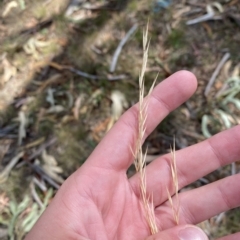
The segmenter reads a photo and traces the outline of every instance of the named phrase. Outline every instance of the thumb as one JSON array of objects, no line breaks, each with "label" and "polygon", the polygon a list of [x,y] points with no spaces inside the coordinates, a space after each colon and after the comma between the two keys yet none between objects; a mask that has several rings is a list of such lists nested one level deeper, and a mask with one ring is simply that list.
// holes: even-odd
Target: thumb
[{"label": "thumb", "polygon": [[189,225],[180,225],[182,226],[177,226],[160,232],[156,234],[150,236],[145,240],[208,240],[208,238],[204,232],[199,228],[195,226]]}]

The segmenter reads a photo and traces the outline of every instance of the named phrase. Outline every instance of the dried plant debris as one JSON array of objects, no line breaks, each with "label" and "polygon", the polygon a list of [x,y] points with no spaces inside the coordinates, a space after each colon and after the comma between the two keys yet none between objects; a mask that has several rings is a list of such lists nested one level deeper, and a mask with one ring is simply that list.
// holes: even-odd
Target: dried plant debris
[{"label": "dried plant debris", "polygon": [[220,3],[216,2],[207,5],[206,8],[207,13],[206,14],[191,20],[187,21],[186,25],[191,25],[207,21],[212,20],[222,20],[222,16],[221,16],[216,12],[223,13],[224,10],[222,5]]},{"label": "dried plant debris", "polygon": [[[10,201],[9,203],[8,199],[4,206],[4,210],[3,208],[2,213],[0,216],[0,224],[7,227],[8,229],[8,233],[9,239],[13,240],[16,239],[23,239],[27,232],[29,232],[47,206],[49,202],[53,195],[53,190],[50,188],[46,193],[41,205],[40,207],[37,203],[33,203],[30,199],[28,195],[27,194],[19,204],[15,201]],[[1,197],[0,200],[2,199]]]},{"label": "dried plant debris", "polygon": [[105,5],[105,1],[99,0],[101,1],[96,1],[92,3],[91,1],[81,0],[72,0],[69,5],[65,13],[65,16],[69,19],[75,22],[81,21],[93,18],[94,17],[96,17],[96,12],[92,11],[93,10],[100,9]]},{"label": "dried plant debris", "polygon": [[5,155],[8,151],[12,142],[14,141],[10,139],[0,139],[0,165],[2,161],[2,159],[3,159]]},{"label": "dried plant debris", "polygon": [[[240,118],[236,114],[240,109],[240,101],[238,97],[237,96],[240,92],[240,76],[236,76],[237,71],[236,69],[233,73],[234,75],[227,80],[223,92],[222,90],[220,94],[218,94],[218,99],[219,106],[222,108],[216,108],[213,110],[211,115],[206,115],[208,114],[203,115],[202,120],[202,132],[205,137],[208,138],[212,136],[212,134],[209,129],[209,125],[214,125],[217,121],[222,127],[222,129],[228,129],[235,125],[239,124],[240,122]],[[232,104],[232,108],[228,108],[229,104]]]},{"label": "dried plant debris", "polygon": [[9,206],[9,199],[6,195],[6,193],[2,193],[0,196],[0,215],[2,215],[2,214],[5,210],[5,208]]},{"label": "dried plant debris", "polygon": [[137,29],[138,28],[138,24],[134,24],[131,28],[127,33],[125,36],[120,42],[116,50],[115,50],[113,58],[110,66],[109,70],[112,74],[115,71],[117,64],[118,59],[123,47],[129,39],[134,33]]},{"label": "dried plant debris", "polygon": [[12,64],[9,61],[6,57],[6,54],[5,54],[2,60],[2,64],[4,71],[2,77],[0,79],[0,87],[4,85],[4,84],[10,80],[11,80],[11,78],[16,76],[17,72],[17,68]]},{"label": "dried plant debris", "polygon": [[[150,49],[150,58],[146,80],[153,78],[154,72],[160,72],[161,78],[165,78],[181,68],[193,71],[199,80],[199,86],[196,94],[189,102],[191,107],[187,107],[190,112],[187,125],[182,118],[166,119],[156,131],[157,139],[148,139],[149,146],[145,161],[148,163],[161,154],[167,152],[172,140],[160,135],[160,129],[169,136],[177,130],[176,148],[193,144],[222,130],[240,123],[239,111],[240,107],[238,39],[240,34],[235,30],[239,23],[239,0],[213,2],[192,0],[176,2],[170,0],[158,1],[129,1],[121,12],[116,13],[117,5],[122,1],[71,0],[66,12],[62,7],[62,14],[57,3],[67,1],[39,1],[37,5],[34,1],[17,0],[1,2],[0,39],[1,43],[0,66],[0,111],[8,116],[0,117],[0,180],[4,195],[0,194],[0,214],[8,208],[13,198],[23,199],[23,193],[29,196],[28,206],[18,217],[14,230],[14,239],[22,239],[20,220],[28,213],[41,209],[44,203],[44,196],[50,187],[58,190],[63,179],[79,165],[79,155],[87,157],[89,153],[102,138],[127,107],[126,97],[134,95],[139,91],[135,81],[138,77],[142,51],[141,43],[142,37],[136,23],[140,26],[146,21],[146,12],[150,12],[151,23],[150,30],[152,37],[153,52]],[[169,189],[169,206],[173,211],[173,218],[177,224],[177,214],[176,187],[174,181],[174,176],[171,172],[173,182]],[[218,221],[209,220],[212,236],[217,237],[228,217],[227,213],[218,217]],[[30,186],[21,194],[11,190],[11,184],[21,189],[19,178],[25,169]],[[221,176],[238,173],[240,164],[219,170]],[[232,55],[213,76],[215,68],[223,55],[228,52]],[[57,141],[56,146],[51,145],[57,140],[53,135],[60,132],[64,136],[72,136],[72,141]],[[113,55],[116,49],[120,54],[113,69],[114,74],[108,71],[113,61]],[[204,92],[211,76],[214,80],[207,94],[207,104]],[[144,195],[144,184],[147,177],[142,168],[142,195]],[[2,228],[7,229],[9,222],[1,225],[0,237],[3,233]],[[152,197],[150,193],[146,198],[150,209]],[[201,179],[201,184],[211,183],[212,179]],[[199,131],[202,125],[198,119],[202,117],[203,134]],[[3,212],[4,219],[11,216]],[[172,170],[175,168],[172,155]],[[63,166],[69,167],[62,173]],[[159,21],[159,12],[163,21]],[[130,103],[136,99],[127,99]],[[143,215],[147,215],[143,207]],[[154,223],[154,215],[150,218]],[[33,201],[37,206],[32,207]],[[187,21],[192,24],[186,26]],[[173,126],[169,132],[169,125]],[[124,46],[125,35],[127,40]],[[195,60],[188,64],[191,59]],[[64,162],[67,157],[68,163]]]},{"label": "dried plant debris", "polygon": [[13,168],[22,157],[23,157],[24,153],[22,152],[20,152],[20,153],[13,158],[12,158],[8,164],[3,170],[4,171],[0,172],[0,184],[1,184],[7,181],[8,177],[10,173]]},{"label": "dried plant debris", "polygon": [[42,154],[41,158],[42,157],[44,163],[43,165],[43,169],[46,173],[50,177],[57,182],[61,184],[64,182],[64,179],[58,174],[63,173],[63,169],[62,168],[58,166],[56,159],[51,155],[47,154],[46,150],[43,150]]},{"label": "dried plant debris", "polygon": [[26,112],[20,111],[19,110],[18,117],[19,125],[18,140],[18,145],[20,146],[22,144],[22,140],[26,137],[26,130],[28,122],[28,119],[25,113]]},{"label": "dried plant debris", "polygon": [[54,47],[55,43],[56,45],[56,40],[52,39],[50,40],[42,39],[42,36],[38,35],[31,38],[24,44],[23,48],[26,54],[31,55],[33,56],[35,60],[38,60],[43,58],[44,50],[45,52],[47,48]]},{"label": "dried plant debris", "polygon": [[111,112],[111,119],[108,124],[107,131],[109,130],[118,119],[126,108],[128,107],[128,103],[124,94],[118,90],[113,90],[111,94],[111,97],[110,97],[112,101]]},{"label": "dried plant debris", "polygon": [[[234,69],[231,76],[225,83],[222,88],[217,95],[217,97],[219,108],[214,108],[210,114],[203,114],[201,126],[203,135],[207,138],[210,138],[214,134],[210,131],[218,131],[213,127],[217,125],[221,128],[219,130],[228,129],[236,125],[240,124],[240,118],[237,113],[239,112],[240,108],[240,101],[237,96],[240,92],[240,83],[239,68],[238,64]],[[236,163],[231,163],[231,175],[236,174]],[[227,63],[227,65],[227,70],[229,67]],[[228,106],[231,105],[231,108]]]},{"label": "dried plant debris", "polygon": [[8,3],[6,4],[8,5],[6,5],[4,10],[2,14],[2,16],[3,18],[7,16],[13,8],[19,7],[18,6],[18,5],[17,1],[12,1]]},{"label": "dried plant debris", "polygon": [[230,55],[229,53],[225,53],[221,60],[217,66],[217,67],[214,72],[207,85],[204,93],[205,95],[206,96],[207,96],[210,90],[210,89],[214,82],[221,69],[227,60],[229,59]]}]

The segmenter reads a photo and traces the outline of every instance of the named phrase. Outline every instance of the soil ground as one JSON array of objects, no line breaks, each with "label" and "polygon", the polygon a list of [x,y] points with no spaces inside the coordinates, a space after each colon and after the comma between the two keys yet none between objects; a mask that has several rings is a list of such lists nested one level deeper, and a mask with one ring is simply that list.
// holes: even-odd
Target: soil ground
[{"label": "soil ground", "polygon": [[[138,100],[138,76],[142,61],[142,31],[149,21],[149,35],[151,39],[147,72],[145,78],[148,89],[158,72],[158,83],[178,70],[185,69],[193,72],[198,78],[198,89],[193,97],[167,117],[148,138],[144,146],[148,146],[148,157],[149,161],[158,155],[168,152],[175,136],[177,150],[199,142],[216,133],[224,130],[239,123],[240,52],[240,4],[238,0],[220,1],[215,5],[208,1],[184,0],[180,1],[112,0],[96,0],[70,1],[66,0],[10,1],[5,0],[0,3],[0,181],[0,239],[22,239],[65,179],[81,165],[113,124],[115,118],[114,111],[114,95],[124,111]],[[240,213],[238,208],[219,215],[200,224],[211,239],[231,233],[239,231]],[[232,171],[239,172],[240,165],[226,166],[190,185],[187,189],[201,186],[230,175]],[[136,25],[136,29],[121,50],[114,72],[109,70],[116,49],[129,30]],[[223,63],[210,88],[206,93],[206,88],[212,75],[222,58],[229,53],[229,57]],[[212,19],[189,25],[188,21],[198,18],[208,13],[213,13]],[[234,88],[237,92],[229,102],[224,101],[227,94],[225,90]],[[4,174],[9,163],[17,158],[17,162],[8,174]],[[128,171],[129,176],[135,173],[132,167]],[[228,84],[232,78],[237,79]]]}]

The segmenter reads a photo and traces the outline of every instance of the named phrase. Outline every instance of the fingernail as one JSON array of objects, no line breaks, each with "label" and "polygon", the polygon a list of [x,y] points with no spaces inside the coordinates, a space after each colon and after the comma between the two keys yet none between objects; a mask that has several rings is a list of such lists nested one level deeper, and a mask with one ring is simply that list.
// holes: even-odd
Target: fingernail
[{"label": "fingernail", "polygon": [[185,228],[180,230],[178,234],[180,240],[208,240],[208,239],[205,233],[200,229],[196,227],[187,227]]}]

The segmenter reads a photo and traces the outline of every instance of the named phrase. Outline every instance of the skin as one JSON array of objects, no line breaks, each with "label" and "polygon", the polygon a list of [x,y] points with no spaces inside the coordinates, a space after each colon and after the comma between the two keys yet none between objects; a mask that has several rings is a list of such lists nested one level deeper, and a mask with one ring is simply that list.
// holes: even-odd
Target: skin
[{"label": "skin", "polygon": [[[63,239],[80,240],[89,239],[93,240],[98,239],[104,240],[111,239],[128,239],[132,240],[147,239],[178,239],[177,235],[180,228],[184,228],[190,224],[196,224],[224,211],[240,206],[240,189],[238,185],[240,178],[239,174],[223,179],[200,188],[185,192],[179,194],[180,202],[180,226],[176,226],[174,222],[171,207],[168,200],[166,187],[173,193],[172,178],[170,170],[171,155],[165,155],[160,157],[147,166],[146,173],[148,194],[153,195],[154,210],[159,231],[155,236],[150,236],[149,228],[145,220],[140,195],[139,178],[137,174],[129,179],[127,178],[126,171],[133,162],[131,150],[134,146],[136,139],[138,120],[137,121],[138,105],[135,105],[124,114],[96,148],[83,165],[66,180],[49,206],[27,236],[26,240],[32,239],[59,240]],[[220,133],[205,141],[176,152],[176,156],[179,184],[180,189],[220,167],[235,161],[239,160],[240,150],[239,146],[240,138],[240,125]],[[156,86],[151,95],[149,102],[146,125],[145,139],[163,119],[172,111],[187,100],[195,91],[197,87],[197,80],[191,72],[181,71],[174,74]],[[231,240],[240,239],[240,235],[236,234],[220,239],[224,240]],[[204,235],[202,239],[207,239]]]}]

